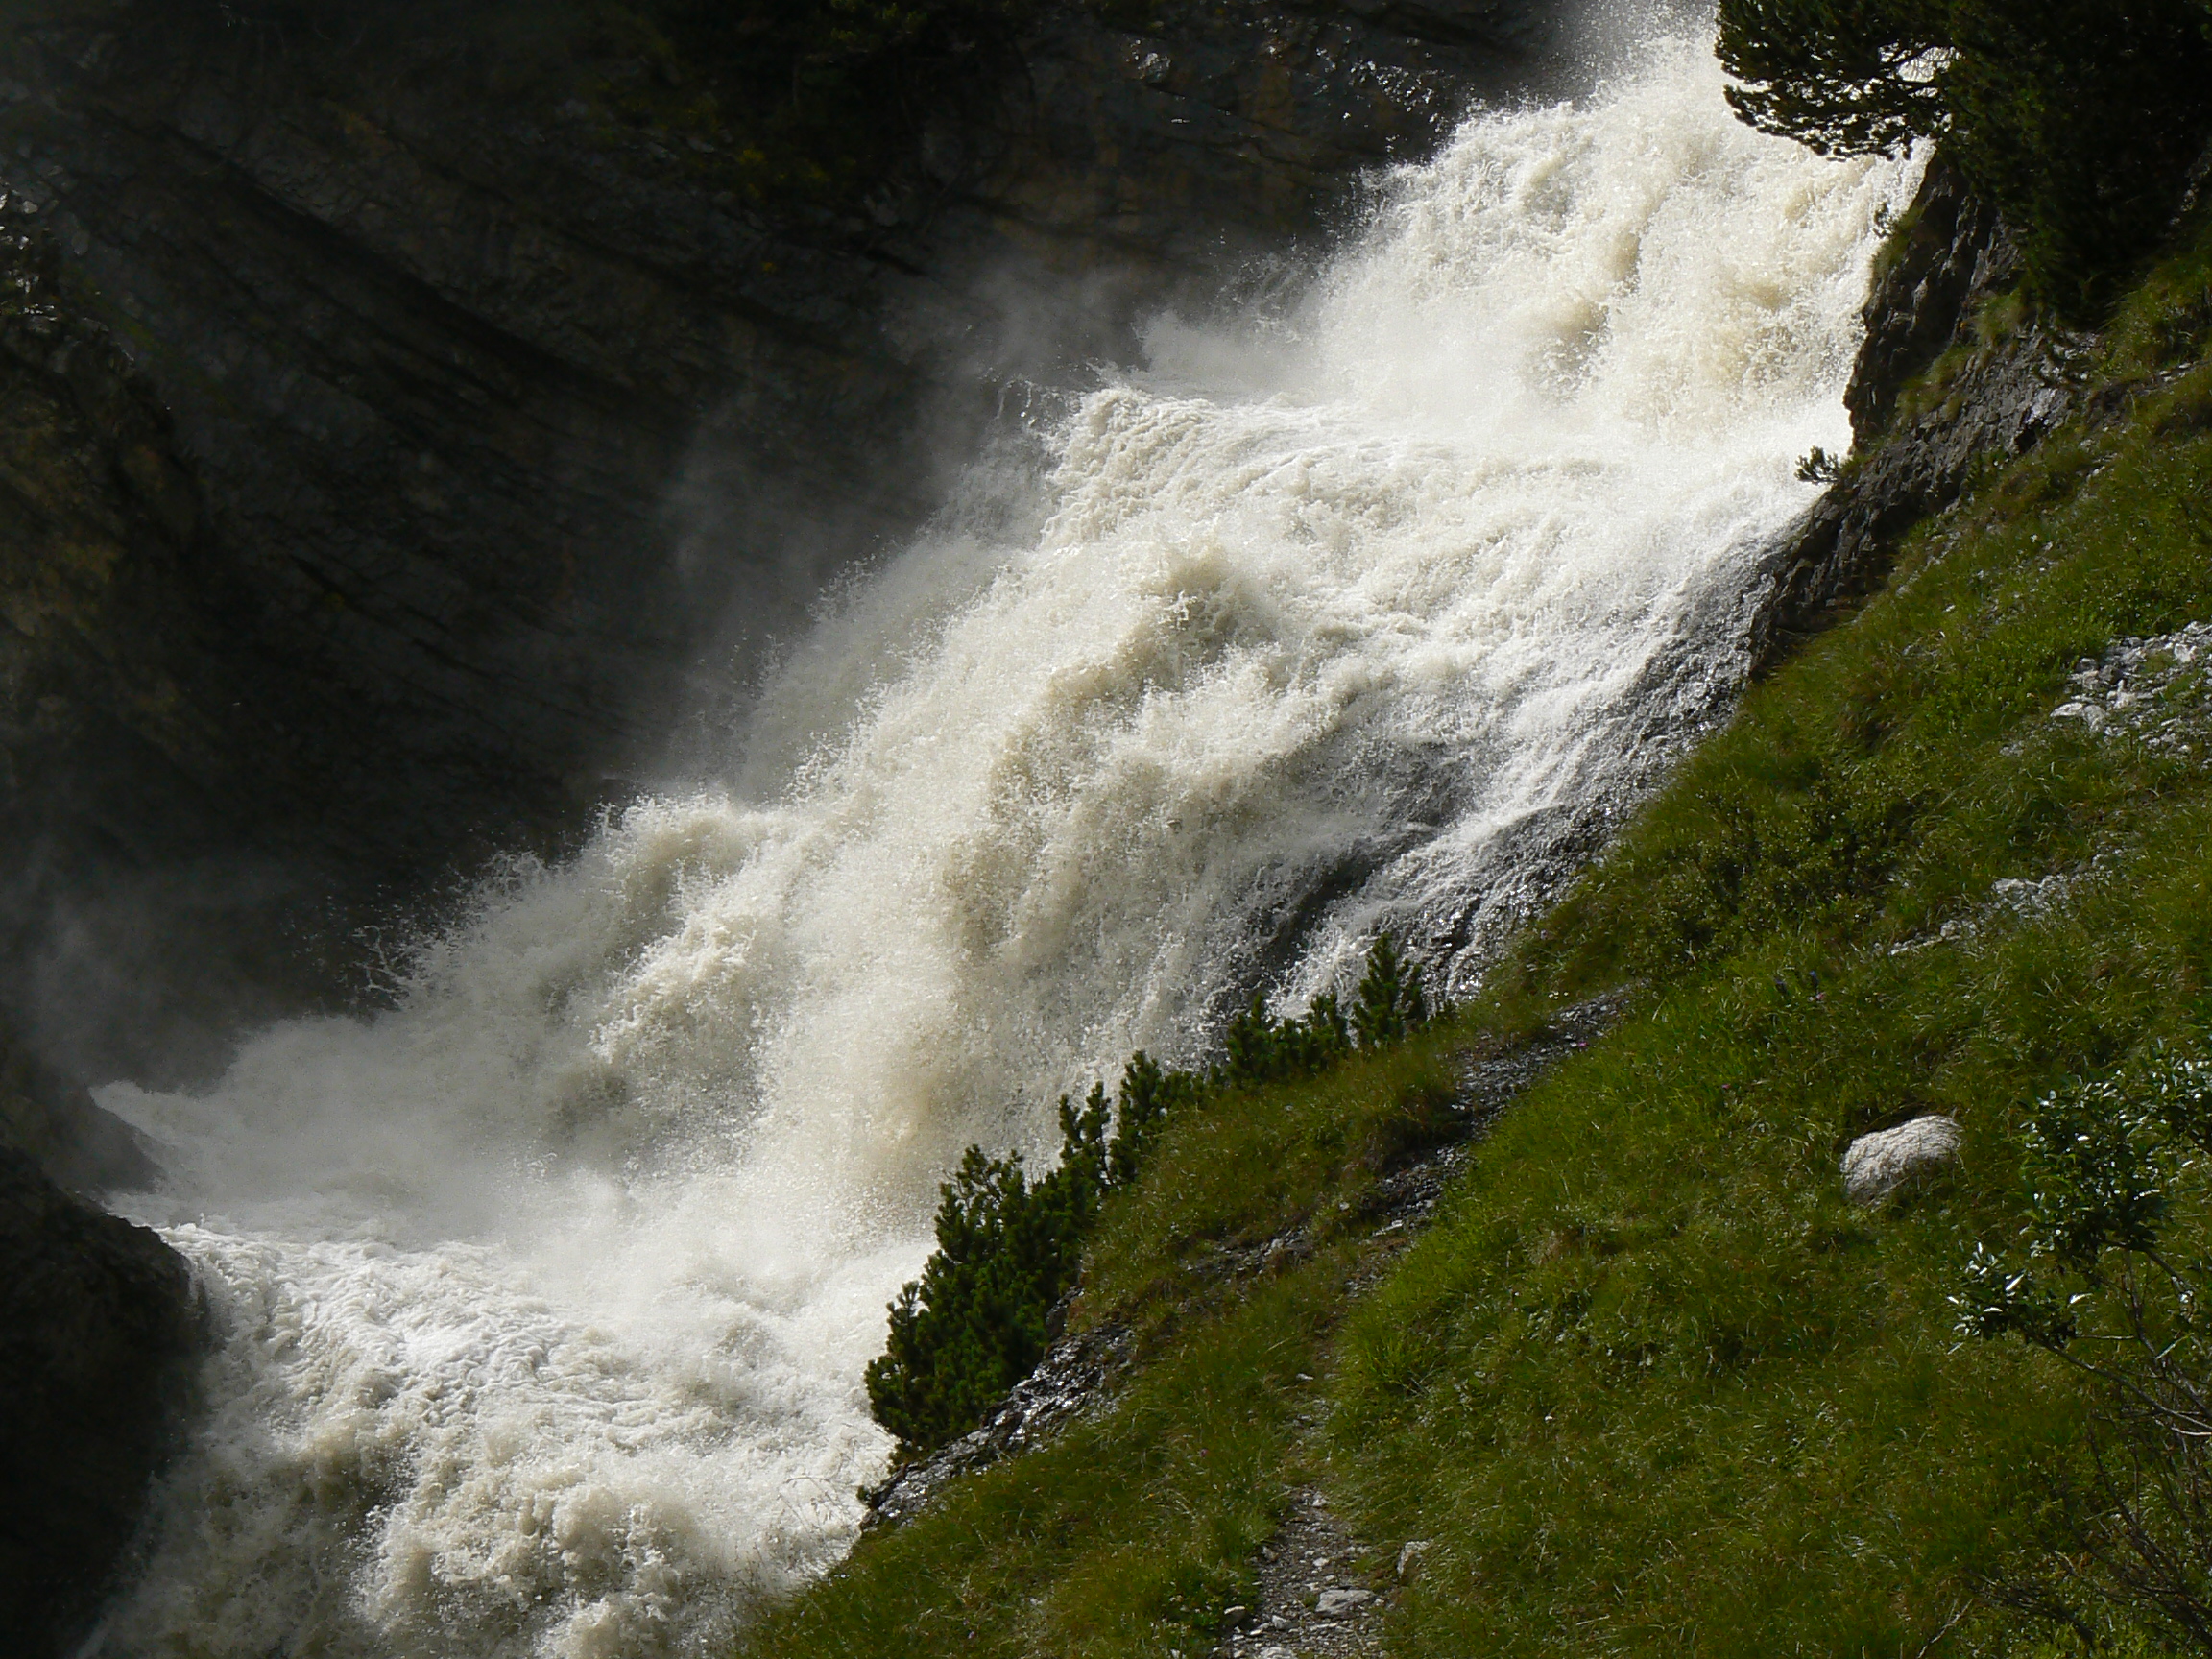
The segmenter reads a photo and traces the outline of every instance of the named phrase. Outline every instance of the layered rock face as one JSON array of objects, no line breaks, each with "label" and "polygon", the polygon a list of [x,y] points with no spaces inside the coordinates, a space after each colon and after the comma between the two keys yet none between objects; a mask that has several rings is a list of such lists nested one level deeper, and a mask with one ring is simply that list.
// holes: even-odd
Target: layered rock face
[{"label": "layered rock face", "polygon": [[608,118],[603,89],[666,67],[609,59],[586,9],[367,0],[293,10],[199,0],[43,0],[0,33],[0,839],[18,853],[0,897],[7,1005],[63,1062],[88,1073],[192,1063],[190,1038],[349,974],[349,929],[492,849],[548,845],[654,764],[663,733],[749,646],[793,623],[826,573],[909,530],[1014,378],[1052,381],[1129,351],[1131,321],[1168,299],[1203,303],[1253,253],[1317,228],[1373,165],[1433,143],[1470,102],[1565,73],[1565,32],[1548,0],[1043,9],[1003,84],[919,132],[910,157],[863,204],[764,207],[729,189],[715,146]]}]

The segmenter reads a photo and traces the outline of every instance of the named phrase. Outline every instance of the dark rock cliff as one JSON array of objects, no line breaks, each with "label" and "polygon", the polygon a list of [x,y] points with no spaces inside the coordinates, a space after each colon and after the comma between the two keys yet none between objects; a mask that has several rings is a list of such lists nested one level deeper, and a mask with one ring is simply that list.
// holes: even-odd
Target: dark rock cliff
[{"label": "dark rock cliff", "polygon": [[1886,252],[1865,308],[1867,330],[1846,395],[1857,447],[1852,464],[1775,554],[1773,585],[1753,627],[1753,661],[1763,668],[1881,584],[1899,538],[1919,520],[1955,501],[1982,458],[2023,453],[2079,408],[2084,392],[2078,372],[2089,340],[2024,308],[2013,295],[2022,274],[2018,252],[1997,214],[1971,194],[1958,171],[1937,156]]},{"label": "dark rock cliff", "polygon": [[787,624],[826,572],[911,527],[1011,377],[1063,378],[1129,350],[1131,320],[1170,298],[1203,304],[1247,257],[1318,228],[1372,165],[1433,143],[1470,101],[1565,72],[1551,0],[1045,7],[990,100],[931,126],[866,204],[766,207],[724,187],[714,144],[609,119],[594,91],[650,66],[608,60],[582,9],[349,0],[301,13],[188,0],[26,0],[0,39],[0,1006],[81,1072],[195,1064],[190,1039],[348,975],[348,930],[491,850],[556,842],[653,759],[671,720],[752,641]]},{"label": "dark rock cliff", "polygon": [[55,1187],[24,1154],[0,1146],[0,1621],[9,1652],[38,1659],[70,1651],[90,1623],[116,1561],[128,1543],[190,1387],[193,1359],[203,1344],[203,1317],[183,1262],[153,1233],[104,1214]]}]

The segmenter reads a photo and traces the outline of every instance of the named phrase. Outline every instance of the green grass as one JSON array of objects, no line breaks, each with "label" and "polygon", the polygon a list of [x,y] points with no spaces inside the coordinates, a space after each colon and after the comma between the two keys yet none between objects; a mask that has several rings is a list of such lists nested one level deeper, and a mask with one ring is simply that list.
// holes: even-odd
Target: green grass
[{"label": "green grass", "polygon": [[[1432,1541],[1387,1623],[1397,1655],[2039,1653],[2071,1650],[1973,1594],[2044,1539],[2054,1478],[2079,1459],[2082,1402],[2056,1363],[2012,1343],[1961,1342],[1947,1301],[1972,1241],[2008,1242],[2018,1228],[2017,1123],[2033,1097],[2067,1075],[2104,1073],[2159,1040],[2201,1050],[2212,1032],[2212,771],[2047,721],[2077,659],[2212,614],[2212,367],[2199,367],[2212,317],[2212,236],[2154,273],[2115,321],[2104,369],[2121,414],[1985,472],[1970,499],[1913,536],[1887,590],[1748,695],[1736,722],[1686,763],[1596,870],[1520,943],[1479,1003],[1401,1051],[1358,1061],[1310,1085],[1210,1100],[1171,1126],[1146,1180],[1113,1202],[1090,1259],[1077,1319],[1133,1323],[1145,1361],[1122,1402],[1058,1443],[963,1483],[938,1511],[858,1549],[844,1569],[753,1631],[747,1653],[1123,1655],[1204,1652],[1288,1489],[1317,1479],[1371,1546]],[[1559,1005],[1630,986],[1626,1022],[1550,1076],[1506,1117],[1425,1235],[1382,1280],[1358,1200],[1390,1160],[1432,1132],[1455,1049],[1528,1032]],[[1879,1214],[1845,1204],[1835,1165],[1851,1135],[1932,1110],[1955,1114],[1966,1131],[1964,1166],[1951,1183]],[[1992,881],[2095,868],[2067,908],[2032,923],[1987,909]],[[1225,1254],[1303,1227],[1315,1250],[1278,1271],[1224,1276]],[[2156,1650],[2114,1619],[2117,1651]],[[1926,943],[1951,920],[1975,922],[1972,935]]]},{"label": "green grass", "polygon": [[1329,1252],[1294,1272],[1259,1285],[1152,1366],[1105,1422],[1078,1425],[1046,1449],[963,1481],[942,1504],[886,1537],[865,1540],[849,1564],[754,1637],[741,1651],[818,1656],[957,1652],[980,1655],[1197,1653],[1211,1644],[1223,1610],[1248,1592],[1247,1560],[1275,1526],[1284,1469],[1312,1388],[1297,1379],[1311,1367],[1343,1291],[1341,1252]]},{"label": "green grass", "polygon": [[[1137,1382],[1103,1420],[1080,1425],[1044,1449],[958,1483],[947,1501],[892,1533],[864,1539],[847,1565],[749,1635],[740,1652],[813,1656],[955,1651],[982,1655],[1197,1655],[1217,1637],[1222,1609],[1249,1597],[1251,1555],[1273,1529],[1289,1489],[1314,1470],[1314,1428],[1327,1409],[1318,1377],[1350,1286],[1375,1250],[1359,1201],[1398,1161],[1438,1135],[1436,1106],[1452,1094],[1448,1036],[1353,1060],[1303,1087],[1210,1094],[1202,1108],[1170,1121],[1139,1188],[1108,1198],[1071,1322],[1079,1330],[1110,1320],[1132,1327],[1142,1364]],[[1295,1240],[1263,1265],[1250,1259],[1278,1238]]]}]

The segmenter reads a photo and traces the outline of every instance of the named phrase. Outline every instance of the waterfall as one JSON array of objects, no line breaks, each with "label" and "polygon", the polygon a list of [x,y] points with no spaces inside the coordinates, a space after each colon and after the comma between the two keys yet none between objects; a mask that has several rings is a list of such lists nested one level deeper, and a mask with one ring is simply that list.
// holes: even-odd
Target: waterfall
[{"label": "waterfall", "polygon": [[160,1493],[149,1563],[104,1627],[106,1653],[561,1656],[712,1652],[750,1607],[835,1562],[888,1452],[859,1387],[891,1294],[926,1256],[936,1185],[966,1142],[1052,1148],[1051,1101],[1142,1047],[1187,1060],[1254,984],[1295,1007],[1386,925],[1464,987],[1500,938],[1738,687],[1759,548],[1811,497],[1793,466],[1813,445],[1848,446],[1841,397],[1879,228],[1912,183],[1910,164],[1823,161],[1732,120],[1706,42],[1660,39],[1581,104],[1474,117],[1437,158],[1383,180],[1369,217],[1293,301],[1228,321],[1156,320],[1141,365],[1067,402],[974,476],[942,522],[829,609],[764,692],[727,777],[636,802],[559,868],[513,864],[405,960],[388,1011],[287,1023],[254,1037],[206,1093],[102,1092],[168,1150],[169,1185],[126,1202],[197,1263],[224,1327],[204,1423]]}]

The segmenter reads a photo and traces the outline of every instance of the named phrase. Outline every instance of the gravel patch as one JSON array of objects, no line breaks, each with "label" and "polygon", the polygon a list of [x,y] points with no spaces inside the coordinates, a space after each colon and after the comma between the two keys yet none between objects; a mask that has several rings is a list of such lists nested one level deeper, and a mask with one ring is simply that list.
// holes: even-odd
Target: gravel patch
[{"label": "gravel patch", "polygon": [[2070,678],[2068,696],[2050,713],[2051,722],[2077,726],[2108,740],[2129,736],[2167,757],[2202,765],[2212,750],[2212,623],[2198,622],[2166,636],[2116,639],[2101,658],[2080,660]]}]

